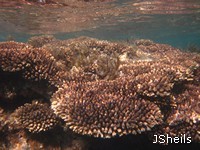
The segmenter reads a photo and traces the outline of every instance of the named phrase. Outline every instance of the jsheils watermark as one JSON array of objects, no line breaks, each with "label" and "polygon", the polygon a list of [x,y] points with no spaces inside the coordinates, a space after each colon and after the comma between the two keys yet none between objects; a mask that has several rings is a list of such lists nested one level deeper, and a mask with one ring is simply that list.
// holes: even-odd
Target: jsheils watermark
[{"label": "jsheils watermark", "polygon": [[163,144],[178,143],[176,144],[181,143],[191,143],[192,141],[191,137],[184,135],[186,134],[182,134],[178,137],[179,136],[171,137],[170,135],[166,134],[164,135],[154,135],[153,143]]}]

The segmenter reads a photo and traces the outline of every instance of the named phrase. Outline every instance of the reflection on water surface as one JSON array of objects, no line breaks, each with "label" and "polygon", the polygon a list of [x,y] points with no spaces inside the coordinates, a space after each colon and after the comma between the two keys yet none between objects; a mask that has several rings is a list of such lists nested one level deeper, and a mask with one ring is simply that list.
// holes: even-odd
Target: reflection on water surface
[{"label": "reflection on water surface", "polygon": [[[87,1],[81,0],[57,0],[45,1],[49,4],[41,3],[43,1],[33,2],[22,0],[9,1],[0,0],[0,24],[1,28],[0,30],[1,34],[0,41],[5,40],[5,36],[11,35],[17,37],[16,39],[23,40],[34,34],[56,34],[58,38],[67,38],[76,36],[85,35],[106,39],[117,40],[135,38],[150,38],[157,41],[166,43],[171,39],[180,35],[195,40],[190,40],[192,44],[200,41],[200,37],[196,35],[200,32],[200,1],[196,0],[151,0],[147,1],[135,0],[127,0],[123,1],[117,0],[114,1],[110,0],[91,0]],[[177,39],[172,40],[177,42]],[[189,43],[189,39],[187,43]]]}]

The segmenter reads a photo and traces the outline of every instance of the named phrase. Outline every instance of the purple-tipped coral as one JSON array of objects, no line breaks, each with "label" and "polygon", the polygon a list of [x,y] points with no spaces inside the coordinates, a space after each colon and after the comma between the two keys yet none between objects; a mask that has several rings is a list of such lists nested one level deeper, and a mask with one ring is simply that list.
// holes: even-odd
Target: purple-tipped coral
[{"label": "purple-tipped coral", "polygon": [[28,129],[29,131],[33,133],[37,132],[46,131],[53,128],[54,127],[59,123],[58,119],[51,109],[49,107],[47,104],[43,104],[38,102],[33,102],[32,104],[28,104],[28,103],[22,106],[15,110],[14,115],[16,119],[16,122],[19,127]]}]

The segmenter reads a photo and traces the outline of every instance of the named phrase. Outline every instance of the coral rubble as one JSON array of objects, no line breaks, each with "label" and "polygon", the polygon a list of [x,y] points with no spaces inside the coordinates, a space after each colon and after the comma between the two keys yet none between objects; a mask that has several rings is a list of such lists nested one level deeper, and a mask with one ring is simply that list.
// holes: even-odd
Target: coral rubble
[{"label": "coral rubble", "polygon": [[[6,135],[5,141],[0,140],[3,146],[11,149],[20,148],[31,148],[34,144],[43,149],[48,148],[58,148],[65,147],[66,149],[75,148],[85,149],[93,137],[106,138],[124,137],[131,134],[136,136],[143,135],[156,135],[166,134],[173,137],[180,137],[184,134],[189,137],[190,135],[193,142],[200,142],[200,55],[196,53],[183,52],[168,45],[155,43],[149,40],[138,40],[131,44],[116,42],[110,42],[87,37],[83,37],[61,41],[51,37],[40,36],[29,39],[29,44],[15,42],[13,41],[0,43],[0,87],[0,132]],[[45,142],[49,140],[48,135],[54,136],[55,141],[51,143]],[[66,140],[58,136],[62,135]],[[88,140],[86,135],[92,138]],[[19,140],[13,140],[19,137]]]}]

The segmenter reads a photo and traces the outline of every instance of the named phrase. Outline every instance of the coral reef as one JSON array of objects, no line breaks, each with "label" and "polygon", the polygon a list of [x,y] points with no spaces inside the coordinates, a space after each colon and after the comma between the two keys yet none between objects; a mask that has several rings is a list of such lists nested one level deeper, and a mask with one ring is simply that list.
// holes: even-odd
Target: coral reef
[{"label": "coral reef", "polygon": [[16,109],[13,115],[14,115],[16,119],[16,123],[21,127],[28,129],[29,131],[34,133],[44,131],[51,129],[56,126],[59,122],[58,118],[56,116],[47,104],[43,104],[38,102],[39,101],[33,101],[32,104],[30,104],[26,103],[26,104]]},{"label": "coral reef", "polygon": [[2,132],[4,127],[5,127],[6,123],[5,122],[5,118],[7,118],[5,113],[3,109],[1,107],[0,109],[0,132]]},{"label": "coral reef", "polygon": [[[138,48],[147,53],[153,58],[151,59],[158,59],[163,61],[167,63],[174,64],[179,64],[186,67],[191,67],[197,65],[199,62],[200,55],[195,53],[189,53],[181,51],[180,50],[165,44],[152,43],[147,45],[146,46],[143,42],[139,42],[139,39],[136,43],[137,47],[138,45]],[[137,45],[137,43],[138,43],[140,44]]]},{"label": "coral reef", "polygon": [[140,137],[146,138],[148,134],[152,140],[152,135],[169,135],[173,137],[180,137],[184,134],[189,137],[191,136],[192,142],[200,142],[200,71],[200,54],[194,53],[184,52],[165,44],[158,44],[148,40],[138,40],[131,44],[116,42],[110,42],[86,37],[82,37],[62,41],[49,37],[42,36],[30,39],[29,44],[10,41],[0,43],[0,111],[0,131],[5,138],[0,137],[0,142],[4,149],[30,149],[34,147],[40,149],[89,149],[95,149],[95,136],[97,141],[104,138],[109,141],[119,140],[131,135],[135,138]]},{"label": "coral reef", "polygon": [[61,41],[52,42],[43,46],[43,48],[49,50],[50,52],[55,58],[67,71],[71,71],[71,73],[69,74],[78,73],[85,77],[85,80],[90,80],[88,81],[95,80],[103,79],[110,80],[116,78],[118,73],[117,71],[120,64],[124,64],[131,63],[137,60],[148,60],[148,55],[143,52],[139,51],[136,47],[128,45],[124,43],[110,42],[102,40],[97,40],[93,38],[83,37],[79,37],[79,38]]},{"label": "coral reef", "polygon": [[37,47],[41,47],[46,44],[52,42],[56,40],[56,38],[54,36],[50,35],[44,35],[40,36],[34,36],[29,39],[27,43],[31,45],[35,48]]},{"label": "coral reef", "polygon": [[130,76],[135,77],[131,80],[135,80],[134,91],[142,95],[145,95],[150,97],[152,96],[156,97],[159,96],[163,97],[164,96],[169,96],[171,93],[171,91],[174,86],[177,82],[179,83],[184,81],[188,81],[192,80],[192,70],[183,66],[174,64],[169,64],[162,61],[149,61],[145,62],[141,61],[143,62],[135,62],[134,64],[130,65],[122,65],[119,70],[121,76]]},{"label": "coral reef", "polygon": [[58,116],[59,116],[66,122],[66,126],[74,131],[78,133],[90,135],[97,137],[108,138],[118,135],[120,136],[128,134],[135,134],[143,132],[149,130],[154,126],[162,123],[162,115],[159,107],[152,103],[141,99],[136,99],[130,88],[129,81],[121,79],[120,80],[112,81],[111,82],[105,81],[84,83],[76,84],[70,83],[70,86],[67,84],[62,88],[55,93],[52,98],[52,108]]},{"label": "coral reef", "polygon": [[[22,77],[21,77],[20,73],[14,72],[15,73],[9,72],[3,72],[1,69],[0,71],[0,77],[1,75],[0,82],[0,96],[1,102],[0,100],[1,105],[5,105],[6,107],[10,106],[9,110],[10,109],[15,109],[15,107],[19,106],[24,103],[22,102],[27,102],[32,99],[36,99],[40,98],[45,99],[49,99],[54,92],[56,91],[56,87],[49,85],[50,84],[46,81],[44,81],[36,82],[31,80],[27,80]],[[17,100],[20,99],[20,101]]]},{"label": "coral reef", "polygon": [[31,46],[23,43],[11,42],[2,42],[0,45],[0,54],[1,52],[0,59],[0,66],[3,71],[12,72],[21,72],[22,76],[26,79],[32,79],[36,81],[39,80],[46,80],[55,85],[54,81],[58,81],[58,75],[59,71],[54,58],[53,57],[50,53],[44,49],[41,48],[35,49]]}]

